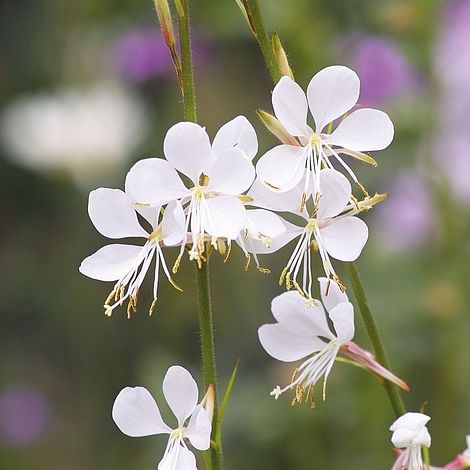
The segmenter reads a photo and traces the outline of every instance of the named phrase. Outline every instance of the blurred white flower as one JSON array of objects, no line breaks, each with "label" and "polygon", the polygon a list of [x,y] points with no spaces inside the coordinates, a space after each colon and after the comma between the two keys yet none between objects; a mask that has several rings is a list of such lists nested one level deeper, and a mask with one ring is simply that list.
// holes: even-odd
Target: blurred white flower
[{"label": "blurred white flower", "polygon": [[163,393],[168,404],[177,419],[177,427],[173,429],[163,421],[157,404],[147,389],[140,387],[126,387],[118,394],[113,405],[112,416],[119,429],[125,434],[131,437],[139,437],[160,434],[169,434],[169,440],[162,459],[158,465],[158,470],[196,470],[196,460],[194,454],[188,449],[187,440],[198,450],[207,450],[210,446],[211,422],[203,406],[198,405],[198,390],[197,385],[190,373],[181,366],[172,366],[168,370],[163,381]]},{"label": "blurred white flower", "polygon": [[[104,307],[107,315],[111,316],[113,309],[129,299],[127,311],[128,316],[136,309],[138,293],[153,260],[155,258],[154,280],[153,287],[153,301],[149,311],[151,315],[157,300],[160,265],[171,284],[177,289],[181,290],[172,279],[164,257],[162,247],[181,245],[186,235],[184,214],[180,203],[175,201],[167,206],[162,217],[160,208],[139,208],[132,205],[126,193],[118,189],[100,188],[90,192],[88,210],[90,218],[98,231],[103,235],[112,239],[131,237],[145,238],[145,242],[143,246],[123,244],[110,244],[101,248],[82,262],[79,269],[81,273],[94,279],[105,281],[117,281],[111,293],[105,302]],[[145,218],[151,228],[150,232],[143,228],[139,222],[137,212]]]},{"label": "blurred white flower", "polygon": [[389,428],[393,433],[391,440],[394,446],[398,448],[403,448],[406,450],[401,453],[391,470],[424,470],[421,449],[424,446],[429,448],[431,444],[431,438],[426,426],[427,422],[432,418],[424,414],[420,413],[407,412],[396,420]]},{"label": "blurred white flower", "polygon": [[126,88],[114,83],[101,83],[89,89],[60,89],[52,93],[40,93],[18,98],[5,108],[0,119],[0,129],[2,140],[16,162],[37,171],[62,171],[70,173],[79,184],[90,187],[90,180],[125,162],[146,131],[146,126],[143,106],[140,100]]},{"label": "blurred white flower", "polygon": [[[186,232],[190,232],[190,239],[186,236],[181,247],[180,255],[174,269],[176,270],[187,241],[193,244],[189,252],[190,260],[196,260],[200,264],[204,259],[205,242],[207,233],[217,249],[216,239],[225,238],[229,243],[238,237],[246,222],[245,209],[240,196],[250,187],[255,177],[255,170],[251,161],[257,152],[258,144],[255,130],[244,116],[238,116],[220,128],[211,146],[208,134],[204,128],[192,122],[180,122],[171,127],[166,134],[164,142],[164,152],[166,159],[152,158],[141,160],[132,167],[126,178],[126,190],[135,204],[145,207],[158,207],[173,201],[180,201],[184,208]],[[188,189],[176,171],[182,172],[190,181]]]},{"label": "blurred white flower", "polygon": [[[290,135],[299,139],[299,146],[285,144],[274,147],[261,157],[257,165],[257,173],[260,181],[273,191],[283,192],[292,189],[304,178],[304,195],[309,188],[310,178],[315,178],[315,192],[321,193],[319,175],[321,168],[333,168],[330,158],[334,158],[361,187],[355,175],[339,154],[345,154],[371,162],[369,157],[360,152],[385,149],[391,142],[394,134],[394,127],[387,114],[379,110],[366,108],[355,110],[349,115],[332,131],[332,123],[349,111],[355,106],[359,97],[360,81],[355,72],[345,66],[330,66],[318,72],[311,80],[305,94],[301,87],[288,76],[283,76],[272,91],[272,102],[276,117]],[[307,116],[309,107],[315,123],[313,130],[307,123]]]}]

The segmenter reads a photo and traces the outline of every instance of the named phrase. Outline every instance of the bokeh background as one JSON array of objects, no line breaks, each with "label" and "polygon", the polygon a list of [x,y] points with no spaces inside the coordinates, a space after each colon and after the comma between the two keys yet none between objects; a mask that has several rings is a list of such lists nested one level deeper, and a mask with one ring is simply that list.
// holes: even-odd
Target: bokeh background
[{"label": "bokeh background", "polygon": [[[0,215],[0,468],[7,470],[40,469],[153,469],[166,444],[163,437],[132,439],[121,434],[110,417],[113,400],[123,386],[141,384],[161,398],[161,381],[168,366],[181,363],[201,380],[193,267],[184,262],[177,277],[184,294],[161,282],[159,305],[151,318],[147,314],[151,286],[143,290],[139,310],[129,321],[122,310],[107,318],[100,307],[112,286],[85,278],[77,270],[82,259],[107,242],[94,229],[87,216],[87,191],[99,186],[122,187],[127,169],[140,157],[162,155],[162,140],[167,128],[183,117],[177,82],[157,25],[151,0],[81,0],[77,2],[5,0],[0,3]],[[268,27],[280,33],[298,82],[305,87],[315,72],[327,65],[341,63],[355,68],[362,81],[360,104],[386,110],[397,126],[393,146],[376,155],[380,166],[375,170],[360,164],[355,168],[371,191],[389,192],[390,198],[365,216],[372,233],[358,264],[396,372],[412,386],[405,400],[410,411],[424,407],[431,416],[432,463],[442,466],[464,448],[464,435],[470,432],[470,314],[469,310],[470,206],[470,1],[402,0],[299,0],[276,2],[262,1]],[[238,358],[241,364],[223,426],[227,469],[388,469],[393,461],[388,428],[394,419],[385,394],[373,377],[358,369],[338,363],[329,379],[327,402],[318,401],[314,411],[307,406],[291,407],[288,396],[276,402],[268,395],[273,386],[289,380],[292,368],[272,360],[259,345],[255,329],[270,320],[269,300],[281,292],[276,282],[290,247],[262,260],[273,273],[245,272],[243,254],[235,248],[227,265],[215,255],[211,263],[220,387],[224,387]],[[261,154],[276,143],[255,117],[256,108],[270,109],[271,83],[256,45],[234,1],[200,0],[193,5],[194,54],[200,119],[212,136],[222,123],[241,113],[247,116],[258,130]],[[356,342],[370,348],[358,314]]]}]

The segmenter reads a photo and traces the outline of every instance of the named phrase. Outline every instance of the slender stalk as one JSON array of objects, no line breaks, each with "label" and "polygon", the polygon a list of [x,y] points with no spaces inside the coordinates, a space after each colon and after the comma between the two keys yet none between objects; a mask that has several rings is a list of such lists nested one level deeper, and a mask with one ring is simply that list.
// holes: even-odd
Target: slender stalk
[{"label": "slender stalk", "polygon": [[[345,263],[347,272],[367,331],[368,335],[370,339],[377,359],[386,369],[390,370],[390,366],[378,326],[370,308],[359,273],[354,262]],[[394,412],[397,417],[403,415],[406,411],[400,392],[397,386],[390,382],[385,380],[383,384],[389,400]]]},{"label": "slender stalk", "polygon": [[282,74],[275,56],[274,53],[270,36],[265,27],[262,14],[258,0],[242,0],[244,6],[253,32],[258,42],[266,63],[268,69],[272,78],[275,83],[281,78]]},{"label": "slender stalk", "polygon": [[[209,273],[208,262],[203,262],[200,269],[195,262],[195,270],[197,285],[197,291],[200,337],[203,368],[204,384],[205,389],[214,384],[214,407],[212,423],[212,441],[217,436],[218,416],[217,398],[216,367],[213,325],[213,316],[211,304]],[[181,70],[184,111],[184,116],[187,121],[197,122],[197,115],[196,99],[191,51],[190,20],[188,4],[188,0],[179,0],[178,19],[181,60]],[[211,446],[210,470],[221,470],[222,454],[220,447]]]},{"label": "slender stalk", "polygon": [[193,70],[191,50],[190,20],[188,4],[188,0],[179,0],[181,11],[179,9],[178,19],[178,23],[180,46],[182,77],[182,85],[184,112],[184,117],[187,121],[196,122],[197,120],[197,112],[195,88]]}]

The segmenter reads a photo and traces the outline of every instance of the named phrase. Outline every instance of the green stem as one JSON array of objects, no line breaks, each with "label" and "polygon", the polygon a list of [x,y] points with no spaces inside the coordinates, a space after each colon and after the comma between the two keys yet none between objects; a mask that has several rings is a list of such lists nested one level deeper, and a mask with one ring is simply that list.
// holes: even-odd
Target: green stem
[{"label": "green stem", "polygon": [[282,74],[274,54],[271,39],[265,27],[262,14],[258,0],[242,0],[252,29],[260,47],[270,74],[275,83],[281,78]]},{"label": "green stem", "polygon": [[187,121],[196,122],[197,120],[197,112],[195,88],[193,70],[191,48],[190,20],[188,4],[188,0],[180,0],[182,10],[178,16],[178,24],[180,44],[181,63],[182,75],[182,85],[184,112],[184,117]]},{"label": "green stem", "polygon": [[[361,279],[355,263],[345,263],[347,272],[357,301],[358,306],[364,322],[366,329],[374,350],[376,358],[381,365],[390,371],[390,366],[379,330],[369,305]],[[407,412],[399,390],[396,385],[385,379],[383,384],[394,412],[397,418]]]},{"label": "green stem", "polygon": [[[218,433],[217,379],[213,327],[213,314],[211,304],[209,270],[209,266],[207,262],[203,262],[200,268],[195,264],[198,305],[201,351],[202,355],[204,383],[205,390],[212,384],[214,385],[214,409],[212,421],[212,440],[215,441]],[[219,441],[219,448],[211,447],[211,466],[212,470],[219,470],[221,467],[222,453]]]},{"label": "green stem", "polygon": [[[205,389],[214,384],[214,409],[212,423],[212,440],[217,436],[218,416],[216,377],[216,367],[213,326],[213,315],[211,305],[209,274],[209,267],[207,262],[203,262],[199,268],[195,263],[196,274],[200,338],[203,368],[204,384]],[[180,0],[178,19],[181,59],[183,100],[184,108],[184,116],[187,121],[197,122],[197,110],[191,50],[190,22],[188,0]],[[220,470],[222,465],[222,449],[211,446],[210,470]]]}]

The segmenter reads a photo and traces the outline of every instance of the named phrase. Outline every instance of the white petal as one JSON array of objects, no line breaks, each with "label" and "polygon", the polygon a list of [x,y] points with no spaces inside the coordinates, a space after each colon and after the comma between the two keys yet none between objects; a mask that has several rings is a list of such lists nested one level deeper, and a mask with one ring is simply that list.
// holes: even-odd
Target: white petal
[{"label": "white petal", "polygon": [[201,173],[206,173],[213,163],[213,156],[209,138],[205,129],[197,124],[190,122],[180,122],[171,127],[166,134],[164,141],[164,153],[166,158],[171,164],[176,169],[190,178],[196,184]]},{"label": "white petal", "polygon": [[99,232],[103,235],[109,238],[140,237],[148,238],[148,234],[140,225],[135,211],[131,205],[125,193],[118,189],[100,188],[91,192],[89,196],[88,211],[91,221]]},{"label": "white petal", "polygon": [[131,268],[142,248],[139,246],[120,244],[113,244],[102,247],[93,254],[83,260],[79,268],[81,273],[91,278],[103,281],[116,281],[125,275]]},{"label": "white petal", "polygon": [[211,422],[204,408],[200,405],[198,405],[192,414],[186,430],[185,435],[194,447],[200,450],[207,450],[210,446],[210,438],[212,426],[211,427]]},{"label": "white petal", "polygon": [[358,258],[368,238],[368,230],[367,226],[363,221],[356,217],[346,217],[338,220],[333,219],[331,223],[320,230],[323,243],[326,250],[332,257],[341,261],[353,261]]},{"label": "white petal", "polygon": [[158,465],[158,470],[197,470],[196,464],[196,460],[194,454],[188,449],[184,447],[180,444],[176,444],[172,452],[166,454],[162,460]]},{"label": "white petal", "polygon": [[288,324],[268,324],[261,326],[258,330],[258,334],[261,344],[269,355],[278,360],[286,362],[290,362],[298,360],[323,348],[326,344],[314,335],[308,335],[303,331]]},{"label": "white petal", "polygon": [[398,428],[393,434],[391,440],[394,446],[398,448],[402,448],[411,447],[413,438],[415,436],[415,432],[409,429],[405,428]]},{"label": "white petal", "polygon": [[179,201],[174,201],[169,203],[165,210],[162,221],[162,231],[163,241],[166,246],[174,246],[180,244],[184,239],[186,235],[185,217],[182,205]]},{"label": "white petal", "polygon": [[284,220],[281,217],[280,219],[284,226],[284,232],[273,237],[269,246],[264,245],[261,240],[250,237],[249,242],[244,240],[246,234],[242,233],[240,241],[239,237],[236,242],[250,253],[259,254],[270,254],[276,252],[302,233],[304,229]]},{"label": "white petal", "polygon": [[359,76],[352,70],[343,66],[331,66],[323,69],[316,74],[311,80],[307,89],[307,94],[310,110],[314,118],[316,126],[316,132],[321,132],[325,126],[344,114],[356,104],[359,96],[360,84]]},{"label": "white petal", "polygon": [[354,111],[342,121],[331,135],[326,140],[331,144],[343,147],[350,150],[362,152],[368,151],[385,149],[392,142],[394,134],[394,127],[392,122],[386,113],[373,109],[365,108]]},{"label": "white petal", "polygon": [[303,183],[302,181],[291,190],[283,192],[276,192],[269,189],[260,182],[259,178],[257,178],[248,192],[247,195],[253,198],[253,202],[250,203],[251,205],[277,211],[299,213],[302,199],[303,187]]},{"label": "white petal", "polygon": [[248,224],[247,225],[250,236],[256,237],[260,234],[272,238],[280,235],[286,232],[286,226],[281,218],[277,215],[269,211],[261,209],[252,209],[246,211],[246,216],[248,220]]},{"label": "white petal", "polygon": [[171,433],[171,430],[163,421],[157,405],[155,401],[147,389],[140,387],[125,387],[118,395],[115,400],[112,411],[112,417],[116,424],[123,433],[131,437],[138,437],[166,433]]},{"label": "white petal", "polygon": [[322,306],[319,302],[314,305],[309,305],[304,297],[303,297],[296,291],[288,291],[276,297],[272,300],[271,307],[272,312],[277,321],[281,323],[287,323],[290,325],[296,325],[299,331],[316,336],[323,336],[332,340],[333,336],[328,325],[324,310]]},{"label": "white petal", "polygon": [[300,86],[288,76],[283,76],[276,85],[272,93],[272,102],[274,111],[277,118],[292,136],[307,136],[312,133],[307,124],[307,120],[308,106],[306,97],[304,92]]},{"label": "white petal", "polygon": [[235,197],[228,196],[224,197],[223,196],[206,199],[205,204],[204,223],[205,231],[209,234],[215,237],[223,237],[234,240],[245,225],[245,209],[242,202]]},{"label": "white petal", "polygon": [[175,169],[165,160],[156,158],[148,158],[137,162],[128,173],[126,179],[126,191],[133,203],[155,206],[160,206],[172,201],[183,197],[188,194],[188,189],[185,187]]},{"label": "white petal", "polygon": [[293,189],[301,180],[306,170],[305,166],[308,153],[308,149],[306,148],[288,145],[279,145],[270,150],[263,155],[257,163],[256,170],[259,180],[272,191],[284,192]]},{"label": "white petal", "polygon": [[394,421],[394,423],[389,427],[390,431],[394,431],[402,427],[413,429],[417,429],[424,426],[429,422],[431,418],[429,416],[422,413],[408,412],[403,415]]},{"label": "white petal", "polygon": [[258,151],[258,142],[256,132],[251,124],[245,116],[238,116],[233,119],[222,126],[217,133],[212,144],[212,150],[216,155],[220,155],[227,150],[234,147],[241,149],[248,159],[252,160]]},{"label": "white petal", "polygon": [[242,150],[235,148],[225,150],[219,154],[213,166],[209,172],[209,183],[206,190],[229,195],[239,195],[248,189],[251,185],[255,177],[255,169],[251,161],[246,158]]},{"label": "white petal", "polygon": [[163,392],[167,402],[177,419],[180,427],[184,422],[192,413],[196,406],[198,398],[198,390],[197,385],[190,373],[184,368],[180,366],[173,366],[168,369],[163,381]]},{"label": "white petal", "polygon": [[337,305],[340,303],[349,302],[346,292],[342,292],[337,283],[331,280],[324,277],[318,278],[320,285],[320,291],[322,302],[326,310],[329,312]]},{"label": "white petal", "polygon": [[333,323],[336,333],[337,338],[344,344],[352,340],[354,336],[354,309],[352,304],[348,302],[344,302],[338,304],[333,308],[329,311],[329,315]]},{"label": "white petal", "polygon": [[317,216],[318,220],[334,217],[343,211],[349,202],[352,190],[349,182],[346,177],[336,170],[329,169],[325,169],[320,171],[320,184],[321,196],[318,205],[318,212]]}]

